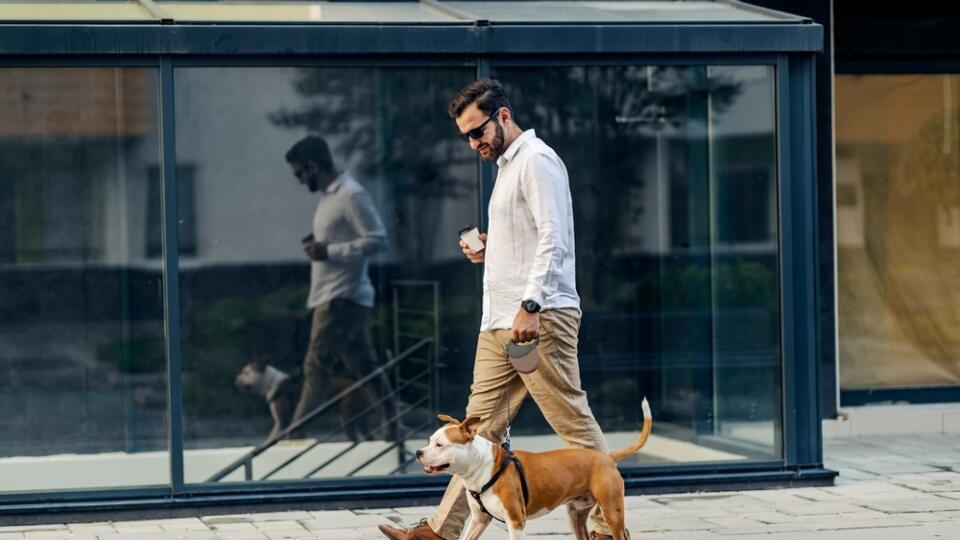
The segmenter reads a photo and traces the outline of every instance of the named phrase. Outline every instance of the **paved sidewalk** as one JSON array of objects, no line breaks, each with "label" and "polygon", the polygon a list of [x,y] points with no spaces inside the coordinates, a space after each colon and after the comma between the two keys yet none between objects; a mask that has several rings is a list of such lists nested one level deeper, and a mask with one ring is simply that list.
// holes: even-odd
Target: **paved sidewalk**
[{"label": "paved sidewalk", "polygon": [[[879,540],[960,539],[960,434],[926,434],[920,435],[842,437],[825,440],[826,466],[841,472],[834,487],[627,497],[627,523],[634,539],[706,540],[717,539],[758,540],[864,539]],[[323,539],[330,540],[382,539],[375,526],[387,520],[403,524],[414,523],[431,510],[425,507],[349,511],[299,511],[210,516],[198,518],[0,527],[0,539],[167,540],[179,539],[240,540]],[[532,521],[528,526],[528,539],[572,538],[564,513],[559,511]],[[495,522],[481,538],[488,540],[508,538],[504,529]]]}]

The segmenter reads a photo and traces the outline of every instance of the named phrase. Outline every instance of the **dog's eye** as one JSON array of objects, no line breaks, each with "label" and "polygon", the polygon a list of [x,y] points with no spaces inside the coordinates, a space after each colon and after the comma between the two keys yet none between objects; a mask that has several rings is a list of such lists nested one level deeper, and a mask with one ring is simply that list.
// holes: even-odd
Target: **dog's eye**
[{"label": "dog's eye", "polygon": [[437,447],[441,447],[442,445],[438,442],[436,442],[435,445]]}]

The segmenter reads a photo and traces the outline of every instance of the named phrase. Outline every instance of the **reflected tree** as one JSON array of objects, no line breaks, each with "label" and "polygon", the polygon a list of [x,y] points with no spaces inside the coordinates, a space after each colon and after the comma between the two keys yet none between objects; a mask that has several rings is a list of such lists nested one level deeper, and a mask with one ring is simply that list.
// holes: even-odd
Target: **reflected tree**
[{"label": "reflected tree", "polygon": [[437,200],[462,196],[475,188],[474,155],[455,138],[455,127],[446,114],[448,100],[469,78],[469,72],[462,70],[412,68],[332,69],[303,69],[294,84],[297,92],[305,98],[305,105],[296,109],[282,109],[269,115],[274,124],[293,129],[302,129],[322,135],[330,141],[336,160],[346,165],[362,179],[379,179],[378,186],[387,191],[381,199],[391,206],[382,210],[392,235],[396,256],[400,258],[410,277],[423,276],[428,270],[428,263],[433,260],[437,231],[445,205],[437,204]]},{"label": "reflected tree", "polygon": [[[607,67],[550,68],[537,70],[502,70],[498,75],[505,82],[522,128],[536,128],[539,135],[558,151],[570,171],[577,234],[578,266],[593,269],[578,280],[584,300],[601,304],[632,302],[634,295],[626,290],[618,270],[625,268],[612,258],[629,252],[627,232],[638,226],[646,209],[632,195],[642,188],[657,166],[667,167],[672,181],[698,182],[706,186],[706,178],[688,178],[706,174],[708,107],[713,115],[725,111],[741,92],[740,84],[728,77],[711,74],[707,66],[611,66]],[[677,150],[671,154],[685,156],[686,163],[658,163],[664,157],[656,152],[659,139]]]}]

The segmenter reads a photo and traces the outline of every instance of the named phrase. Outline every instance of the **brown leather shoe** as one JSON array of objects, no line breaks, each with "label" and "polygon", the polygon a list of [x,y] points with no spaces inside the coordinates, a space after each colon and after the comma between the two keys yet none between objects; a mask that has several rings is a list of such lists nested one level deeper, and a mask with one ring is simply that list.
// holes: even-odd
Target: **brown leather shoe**
[{"label": "brown leather shoe", "polygon": [[384,535],[393,540],[445,540],[433,531],[428,524],[426,519],[423,519],[415,526],[404,529],[398,528],[391,525],[382,524],[377,527]]}]

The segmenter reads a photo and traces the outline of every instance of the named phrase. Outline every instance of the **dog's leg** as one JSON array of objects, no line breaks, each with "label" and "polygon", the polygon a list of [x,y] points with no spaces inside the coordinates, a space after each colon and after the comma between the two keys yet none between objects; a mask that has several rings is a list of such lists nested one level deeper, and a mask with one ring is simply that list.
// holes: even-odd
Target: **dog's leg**
[{"label": "dog's leg", "polygon": [[598,496],[598,504],[608,527],[614,540],[629,540],[629,536],[625,527],[625,519],[623,503],[623,497],[615,494],[603,494]]},{"label": "dog's leg", "polygon": [[492,519],[490,516],[484,513],[471,509],[471,513],[460,537],[463,540],[477,540],[488,526]]},{"label": "dog's leg", "polygon": [[525,540],[526,537],[524,529],[522,525],[515,524],[512,520],[508,520],[507,524],[509,535],[509,540]]},{"label": "dog's leg", "polygon": [[592,495],[587,497],[579,498],[569,501],[566,505],[567,513],[571,528],[577,540],[588,540],[588,531],[587,524],[590,513],[595,503]]}]

